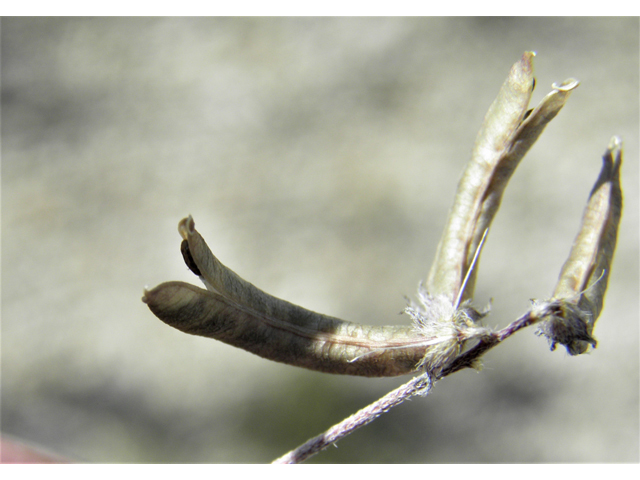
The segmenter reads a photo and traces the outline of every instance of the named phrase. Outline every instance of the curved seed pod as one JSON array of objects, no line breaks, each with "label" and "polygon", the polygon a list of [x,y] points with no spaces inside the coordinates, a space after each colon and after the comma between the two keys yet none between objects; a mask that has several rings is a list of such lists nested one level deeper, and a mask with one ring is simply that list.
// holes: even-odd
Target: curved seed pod
[{"label": "curved seed pod", "polygon": [[456,330],[447,331],[441,338],[423,336],[413,326],[368,326],[345,321],[310,311],[270,295],[247,282],[217,260],[195,228],[194,220],[189,217],[180,221],[179,230],[184,239],[181,248],[186,263],[193,272],[200,275],[208,290],[180,282],[166,282],[144,293],[143,300],[157,317],[166,323],[186,333],[213,338],[246,350],[268,359],[323,372],[367,376],[395,376],[411,373],[419,369],[432,367],[430,352],[440,344],[457,344]]},{"label": "curved seed pod", "polygon": [[555,314],[539,327],[538,333],[548,336],[552,351],[557,343],[564,344],[571,355],[578,355],[586,352],[590,343],[595,348],[596,342],[592,335],[595,323],[603,307],[606,290],[617,239],[617,234],[622,212],[622,193],[620,183],[620,168],[622,160],[622,141],[617,137],[613,137],[603,158],[603,167],[591,193],[584,213],[580,230],[575,240],[569,257],[563,266],[551,303],[556,303],[559,307],[559,313]]},{"label": "curved seed pod", "polygon": [[[346,334],[353,337],[362,336],[375,336],[376,328],[391,329],[388,333],[383,333],[379,339],[389,338],[393,332],[400,334],[405,331],[410,332],[412,327],[368,327],[340,320],[313,312],[291,303],[273,296],[256,287],[242,278],[223,264],[215,257],[202,237],[196,230],[194,219],[190,216],[180,221],[178,229],[188,245],[188,253],[193,265],[201,273],[200,278],[210,292],[217,293],[231,301],[264,316],[305,328],[321,330],[326,327],[327,332],[340,330],[337,325],[341,325],[347,327],[342,330]],[[188,265],[189,260],[185,259]]]},{"label": "curved seed pod", "polygon": [[157,317],[169,325],[186,333],[212,338],[243,349],[268,359],[324,372],[375,377],[404,375],[416,371],[426,352],[428,341],[423,337],[417,336],[411,327],[394,326],[382,327],[371,327],[344,321],[309,311],[288,303],[270,305],[274,315],[267,315],[235,302],[218,294],[181,282],[166,282],[144,293],[143,300]]},{"label": "curved seed pod", "polygon": [[[427,288],[432,295],[446,295],[453,302],[458,295],[462,301],[472,299],[477,268],[471,269],[475,254],[498,209],[507,184],[520,161],[542,132],[547,124],[554,118],[566,102],[571,91],[578,86],[578,82],[572,78],[559,85],[553,84],[553,89],[534,110],[526,110],[535,84],[532,67],[533,52],[526,52],[518,63],[513,66],[508,77],[486,115],[475,145],[471,160],[465,170],[459,183],[453,207],[428,278]],[[466,282],[464,277],[467,271],[471,272]]]}]

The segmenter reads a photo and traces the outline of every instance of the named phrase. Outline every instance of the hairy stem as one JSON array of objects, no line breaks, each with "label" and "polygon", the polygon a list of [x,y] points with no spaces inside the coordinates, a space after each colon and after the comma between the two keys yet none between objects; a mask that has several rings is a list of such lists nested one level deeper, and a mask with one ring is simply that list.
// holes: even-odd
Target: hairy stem
[{"label": "hairy stem", "polygon": [[311,439],[273,462],[275,464],[290,464],[299,463],[318,453],[339,440],[376,419],[377,417],[403,402],[412,396],[417,395],[426,396],[429,392],[432,384],[430,378],[425,374],[413,378],[412,380],[396,389],[332,427],[322,434]]},{"label": "hairy stem", "polygon": [[[300,446],[274,461],[273,464],[290,464],[302,462],[360,428],[370,423],[382,414],[413,396],[417,395],[426,396],[430,392],[433,382],[427,373],[414,378],[409,382],[392,391],[373,403],[333,426],[323,433],[309,440]],[[438,380],[465,368],[474,367],[485,353],[518,331],[535,323],[554,312],[558,306],[554,303],[548,303],[541,307],[532,309],[498,332],[493,332],[480,340],[475,346],[456,357],[440,374]]]}]

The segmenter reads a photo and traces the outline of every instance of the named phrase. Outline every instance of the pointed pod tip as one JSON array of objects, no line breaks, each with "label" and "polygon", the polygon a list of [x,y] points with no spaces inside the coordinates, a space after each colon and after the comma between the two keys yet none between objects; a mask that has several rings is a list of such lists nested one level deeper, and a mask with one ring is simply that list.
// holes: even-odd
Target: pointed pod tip
[{"label": "pointed pod tip", "polygon": [[184,218],[180,221],[178,226],[178,230],[180,234],[184,240],[188,240],[188,235],[195,233],[195,223],[191,215],[187,216],[189,217]]},{"label": "pointed pod tip", "polygon": [[560,83],[559,84],[554,82],[552,85],[552,88],[559,91],[563,92],[567,92],[572,90],[579,86],[580,83],[579,80],[573,78],[569,78]]},{"label": "pointed pod tip", "polygon": [[619,177],[619,173],[622,161],[623,146],[623,142],[620,136],[613,136],[610,141],[608,145],[607,149],[603,157],[603,161],[611,165],[613,169],[612,172],[612,178]]},{"label": "pointed pod tip", "polygon": [[527,73],[532,75],[533,69],[533,57],[535,57],[535,52],[529,51],[523,53],[523,55],[519,63],[524,67],[524,69]]},{"label": "pointed pod tip", "polygon": [[533,90],[533,52],[524,52],[520,60],[513,64],[505,85],[509,85],[509,90],[517,93],[517,95],[523,95],[527,96],[527,105],[529,101],[529,96]]},{"label": "pointed pod tip", "polygon": [[149,292],[149,286],[147,285],[145,285],[143,289],[143,295],[141,299],[144,304],[148,303],[148,299],[147,296]]},{"label": "pointed pod tip", "polygon": [[521,64],[524,65],[529,74],[533,75],[533,59],[536,55],[536,52],[532,51],[525,51],[520,61]]},{"label": "pointed pod tip", "polygon": [[147,285],[144,286],[143,293],[142,302],[146,304],[151,308],[158,302],[158,298],[161,298],[165,292],[170,291],[173,285],[180,282],[166,282],[153,288],[151,288]]},{"label": "pointed pod tip", "polygon": [[159,311],[167,311],[171,309],[181,308],[192,300],[196,296],[206,291],[192,285],[183,282],[175,281],[169,281],[161,284],[151,289],[144,288],[142,300],[157,315]]},{"label": "pointed pod tip", "polygon": [[610,141],[608,146],[608,150],[613,153],[622,150],[623,142],[620,136],[613,136]]}]

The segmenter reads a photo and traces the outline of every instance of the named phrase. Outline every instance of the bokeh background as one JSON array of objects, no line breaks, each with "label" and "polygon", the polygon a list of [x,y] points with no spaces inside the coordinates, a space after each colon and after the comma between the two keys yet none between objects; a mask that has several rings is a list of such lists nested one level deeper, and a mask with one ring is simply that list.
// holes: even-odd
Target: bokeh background
[{"label": "bokeh background", "polygon": [[582,83],[514,174],[483,254],[475,299],[481,307],[493,299],[488,325],[500,328],[528,309],[530,299],[549,297],[576,233],[587,197],[600,169],[602,154],[613,134],[625,139],[625,161],[622,168],[625,208],[606,305],[595,331],[599,347],[589,355],[569,357],[563,349],[551,353],[545,340],[526,329],[486,355],[483,372],[465,371],[438,382],[429,398],[411,400],[311,460],[317,462],[639,462],[638,234],[639,22],[634,18],[2,18],[2,39],[2,432],[47,447],[74,460],[89,462],[266,462],[276,458],[409,379],[370,379],[326,375],[270,362],[212,340],[185,335],[157,320],[140,300],[143,288],[173,279],[199,283],[182,262],[177,223],[189,213],[221,262],[267,292],[317,311],[358,322],[383,325],[410,321],[399,313],[427,273],[460,177],[485,113],[511,67],[527,49],[537,51],[535,105],[555,83],[574,76]]}]

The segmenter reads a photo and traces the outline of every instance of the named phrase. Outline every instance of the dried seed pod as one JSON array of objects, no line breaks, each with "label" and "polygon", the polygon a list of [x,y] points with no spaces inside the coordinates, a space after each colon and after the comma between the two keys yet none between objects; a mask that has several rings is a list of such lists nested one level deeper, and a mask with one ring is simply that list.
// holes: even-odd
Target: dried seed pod
[{"label": "dried seed pod", "polygon": [[559,280],[550,303],[556,303],[559,311],[541,324],[537,333],[547,336],[553,350],[558,343],[564,345],[572,356],[587,352],[589,344],[595,347],[596,342],[592,335],[595,323],[602,310],[617,238],[617,234],[622,212],[622,193],[620,183],[620,168],[622,160],[622,141],[617,137],[613,137],[603,157],[603,167],[591,193],[584,213],[580,230],[575,240],[569,257],[562,269]]},{"label": "dried seed pod", "polygon": [[[427,289],[433,296],[445,295],[453,302],[458,295],[462,301],[472,299],[477,268],[471,269],[471,264],[485,234],[497,212],[506,186],[518,164],[548,124],[565,104],[571,91],[578,86],[578,82],[572,78],[559,85],[553,84],[553,89],[534,110],[527,110],[534,85],[532,65],[533,52],[527,52],[512,68],[498,95],[486,115],[476,141],[471,160],[467,166],[459,183],[453,207],[427,281]],[[470,276],[465,282],[465,274],[470,271]]]},{"label": "dried seed pod", "polygon": [[344,321],[306,310],[278,299],[267,304],[272,315],[257,311],[223,296],[182,282],[167,282],[145,292],[143,300],[157,317],[169,325],[186,333],[213,338],[268,359],[323,372],[365,376],[395,376],[415,372],[424,355],[427,347],[424,337],[417,337],[410,327],[369,327]]},{"label": "dried seed pod", "polygon": [[247,282],[217,260],[195,228],[194,220],[189,216],[180,222],[179,231],[184,239],[181,248],[185,261],[207,286],[206,290],[181,282],[168,282],[144,292],[143,300],[157,317],[166,323],[186,333],[213,338],[272,360],[323,372],[367,376],[394,376],[412,373],[420,369],[439,372],[440,362],[451,357],[450,352],[459,352],[460,346],[473,332],[478,333],[482,331],[479,327],[472,329],[459,322],[453,325],[449,321],[439,329],[408,326],[368,326],[345,321],[310,311],[270,295]]}]

